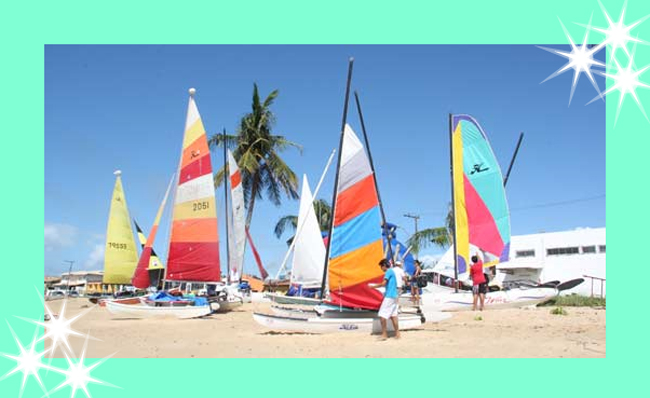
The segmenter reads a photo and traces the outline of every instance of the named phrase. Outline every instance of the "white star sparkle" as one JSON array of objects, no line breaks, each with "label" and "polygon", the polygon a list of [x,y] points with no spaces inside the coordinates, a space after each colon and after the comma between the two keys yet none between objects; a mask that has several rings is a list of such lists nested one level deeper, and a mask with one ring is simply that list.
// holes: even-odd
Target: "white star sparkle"
[{"label": "white star sparkle", "polygon": [[66,379],[58,386],[49,393],[53,393],[67,386],[70,386],[71,392],[70,398],[74,398],[78,390],[82,390],[88,398],[91,398],[88,388],[88,384],[92,383],[96,384],[105,385],[111,387],[119,388],[119,387],[98,379],[94,378],[90,375],[91,371],[96,368],[112,356],[113,355],[106,357],[90,366],[83,365],[85,358],[88,340],[88,336],[86,333],[86,338],[81,356],[75,363],[66,353],[65,356],[69,366],[67,370],[53,368],[51,369],[64,375]]},{"label": "white star sparkle", "polygon": [[[569,53],[564,51],[538,46],[540,48],[544,50],[561,56],[570,60],[566,64],[544,80],[540,84],[545,82],[565,72],[570,69],[573,69],[574,73],[569,102],[570,106],[580,75],[584,72],[600,96],[601,91],[596,83],[591,70],[592,65],[605,67],[605,64],[592,58],[601,48],[595,47],[590,50],[587,44],[590,29],[587,29],[582,45],[576,47],[576,45],[560,19],[560,23],[570,43],[572,51]],[[588,25],[591,26],[591,17]]]},{"label": "white star sparkle", "polygon": [[617,48],[622,48],[629,58],[630,54],[627,48],[628,42],[642,43],[646,43],[630,35],[630,31],[641,23],[650,16],[650,14],[629,25],[624,24],[624,20],[627,3],[627,0],[624,3],[618,22],[613,22],[612,18],[608,15],[607,11],[599,0],[598,2],[609,25],[609,28],[600,28],[577,24],[588,29],[597,31],[605,35],[605,40],[595,48],[599,50],[605,46],[610,44],[611,48],[610,61],[614,59]]},{"label": "white star sparkle", "polygon": [[24,347],[7,321],[7,323],[9,328],[19,349],[20,353],[16,356],[5,354],[0,354],[5,357],[16,361],[16,367],[12,370],[3,376],[0,380],[3,380],[15,373],[22,372],[23,378],[19,397],[22,397],[27,379],[29,376],[33,376],[44,391],[46,396],[48,395],[43,384],[38,372],[42,368],[49,368],[48,366],[42,363],[41,358],[50,350],[45,350],[41,352],[36,351],[36,346],[39,340],[37,338],[38,332],[40,328],[36,328],[32,341],[28,348]]},{"label": "white star sparkle", "polygon": [[84,335],[72,329],[72,324],[77,320],[94,308],[94,306],[87,309],[71,318],[66,318],[65,313],[67,303],[67,299],[64,299],[60,312],[56,317],[45,301],[43,301],[44,307],[46,312],[49,317],[49,321],[44,322],[18,317],[21,319],[45,328],[45,333],[39,340],[51,339],[50,354],[51,359],[59,345],[66,353],[71,353],[72,351],[68,340],[69,336],[84,336]]},{"label": "white star sparkle", "polygon": [[635,44],[627,66],[623,69],[615,58],[613,60],[617,69],[615,74],[610,74],[603,72],[597,72],[601,75],[614,80],[614,85],[612,86],[603,93],[591,100],[588,104],[599,98],[601,98],[615,90],[619,90],[619,100],[615,120],[615,126],[619,115],[625,97],[629,94],[633,97],[638,106],[645,118],[649,121],[645,111],[636,93],[636,88],[650,88],[650,86],[640,81],[639,76],[647,70],[650,69],[650,65],[649,65],[637,71],[634,67],[633,59],[636,48]]}]

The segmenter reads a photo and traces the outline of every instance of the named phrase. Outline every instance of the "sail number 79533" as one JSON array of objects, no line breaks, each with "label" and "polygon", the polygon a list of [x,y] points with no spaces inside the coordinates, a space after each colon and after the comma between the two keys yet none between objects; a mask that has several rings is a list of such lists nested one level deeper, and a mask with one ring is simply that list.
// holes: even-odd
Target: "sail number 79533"
[{"label": "sail number 79533", "polygon": [[126,250],[127,248],[127,244],[123,243],[108,242],[107,244],[109,248],[121,250]]}]

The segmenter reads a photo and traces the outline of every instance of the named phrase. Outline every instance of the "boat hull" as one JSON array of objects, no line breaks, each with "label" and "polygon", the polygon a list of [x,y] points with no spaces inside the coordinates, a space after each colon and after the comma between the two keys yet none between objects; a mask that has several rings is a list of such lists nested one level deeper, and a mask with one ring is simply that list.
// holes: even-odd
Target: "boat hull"
[{"label": "boat hull", "polygon": [[99,299],[98,303],[100,307],[106,307],[106,303],[109,302],[128,305],[134,305],[142,303],[140,297],[128,297],[130,298],[114,299]]},{"label": "boat hull", "polygon": [[[485,297],[485,309],[501,309],[514,308],[539,304],[557,296],[559,292],[556,288],[548,287],[536,287],[523,289],[519,288],[507,290],[501,290],[487,293]],[[426,292],[421,295],[421,307],[425,314],[432,311],[442,311],[451,312],[472,310],[473,302],[473,295],[471,291],[460,291],[456,294],[453,289],[439,286],[435,286],[435,290]],[[407,303],[410,295],[400,297],[400,303]]]},{"label": "boat hull", "polygon": [[309,298],[305,297],[293,296],[288,296],[280,294],[272,293],[267,293],[264,297],[269,299],[273,302],[279,304],[305,305],[317,305],[323,302],[319,299]]},{"label": "boat hull", "polygon": [[218,309],[218,303],[212,303],[207,306],[194,306],[172,307],[159,307],[149,306],[144,304],[132,305],[121,304],[110,301],[106,303],[106,307],[115,317],[138,318],[147,318],[170,317],[181,319],[185,319],[201,317],[209,314]]}]

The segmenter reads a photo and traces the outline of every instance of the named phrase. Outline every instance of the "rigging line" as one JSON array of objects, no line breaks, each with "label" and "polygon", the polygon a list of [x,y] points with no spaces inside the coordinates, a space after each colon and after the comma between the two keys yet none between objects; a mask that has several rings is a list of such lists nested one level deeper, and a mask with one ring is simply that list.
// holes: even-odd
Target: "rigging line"
[{"label": "rigging line", "polygon": [[513,211],[525,210],[539,208],[555,207],[557,206],[568,205],[576,203],[590,201],[607,197],[605,194],[595,196],[575,199],[563,201],[555,202],[551,202],[534,205],[528,206],[519,207],[510,209],[511,213]]},{"label": "rigging line", "polygon": [[[605,198],[607,194],[601,194],[595,196],[573,199],[564,201],[543,203],[529,206],[525,206],[510,208],[510,211],[517,211],[538,208],[552,207],[557,206],[566,205]],[[430,212],[420,212],[421,215],[446,215],[446,212],[438,211],[434,211]]]}]

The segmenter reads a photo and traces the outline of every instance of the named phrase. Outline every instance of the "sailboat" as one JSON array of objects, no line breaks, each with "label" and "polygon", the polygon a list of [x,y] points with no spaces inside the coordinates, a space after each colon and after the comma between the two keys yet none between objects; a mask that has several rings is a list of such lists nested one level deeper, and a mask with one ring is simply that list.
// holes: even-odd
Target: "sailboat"
[{"label": "sailboat", "polygon": [[[149,263],[146,269],[148,272],[148,285],[151,287],[158,287],[162,279],[164,272],[164,265],[153,248],[151,246],[149,258]],[[148,239],[136,221],[134,219],[134,225],[135,225],[139,243],[141,244],[142,253],[144,253],[147,248],[147,243]],[[136,273],[139,271],[136,267]],[[156,223],[156,230],[158,226]],[[154,229],[152,227],[152,234]]]},{"label": "sailboat", "polygon": [[[289,257],[293,253],[292,265],[290,272],[290,286],[298,291],[298,295],[287,295],[272,293],[266,295],[271,301],[277,304],[292,304],[313,306],[321,303],[322,299],[318,298],[306,297],[302,294],[304,288],[317,294],[321,287],[326,250],[322,235],[313,204],[335,154],[335,149],[330,156],[313,195],[308,182],[307,176],[303,174],[303,180],[300,197],[299,214],[295,234],[275,278],[277,281],[284,270]],[[285,309],[273,306],[274,312],[285,315]]]},{"label": "sailboat", "polygon": [[104,265],[103,284],[111,285],[113,291],[118,290],[117,287],[121,287],[129,285],[138,260],[137,250],[130,222],[130,218],[121,179],[122,172],[119,169],[114,172],[116,179],[111,202],[106,237],[106,244],[104,258]]},{"label": "sailboat", "polygon": [[[185,283],[216,284],[221,281],[220,273],[218,232],[212,169],[206,134],[194,98],[196,90],[192,88],[188,91],[190,95],[188,107],[180,162],[178,168],[176,186],[173,204],[172,219],[165,282],[181,284]],[[114,315],[131,317],[172,316],[179,318],[189,318],[207,315],[219,308],[218,302],[211,303],[204,297],[185,297],[177,301],[191,301],[190,305],[177,306],[171,305],[158,305],[164,301],[169,301],[169,298],[151,297],[149,305],[124,305],[107,302],[107,307]]]},{"label": "sailboat", "polygon": [[[104,258],[104,271],[102,283],[108,286],[108,291],[103,293],[115,293],[131,283],[131,277],[136,267],[138,259],[136,244],[130,222],[130,218],[121,178],[122,170],[117,170],[113,173],[116,178],[112,195],[107,228]],[[102,304],[107,298],[93,297],[89,299],[93,304]]]},{"label": "sailboat", "polygon": [[[377,263],[384,257],[382,233],[383,218],[372,163],[361,142],[346,121],[353,59],[350,59],[338,158],[332,203],[333,215],[330,225],[324,265],[324,274],[322,280],[322,292],[328,286],[329,298],[324,302],[333,308],[338,307],[339,311],[325,311],[329,316],[305,317],[292,317],[254,313],[253,317],[259,324],[273,329],[320,333],[325,332],[360,330],[379,332],[381,328],[377,312],[384,296],[368,284],[382,281],[383,274]],[[400,314],[399,319],[400,329],[408,329],[420,327],[425,320],[420,314]],[[437,312],[430,321],[446,319],[450,316]]]},{"label": "sailboat", "polygon": [[[501,170],[484,131],[475,119],[468,115],[450,115],[451,166],[452,170],[452,194],[455,229],[455,244],[439,261],[434,271],[458,281],[467,280],[471,255],[477,255],[482,258],[485,267],[491,267],[509,261],[510,241],[510,219]],[[538,304],[556,296],[561,291],[574,286],[577,281],[570,281],[564,284],[543,286],[534,286],[487,292],[485,300],[486,308],[504,308]],[[430,284],[422,290],[422,308],[425,314],[430,311],[455,311],[472,309],[473,296],[471,291],[457,291],[453,288],[436,284]]]}]

